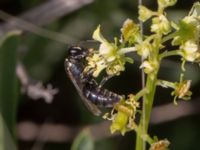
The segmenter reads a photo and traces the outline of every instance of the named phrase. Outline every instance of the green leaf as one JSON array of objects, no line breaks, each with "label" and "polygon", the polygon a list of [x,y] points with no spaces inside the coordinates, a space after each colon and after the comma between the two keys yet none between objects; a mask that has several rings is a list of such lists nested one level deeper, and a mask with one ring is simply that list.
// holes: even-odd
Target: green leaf
[{"label": "green leaf", "polygon": [[18,31],[11,31],[13,32],[8,32],[7,34],[0,38],[0,101],[1,129],[0,133],[2,137],[1,138],[1,148],[5,150],[9,149],[9,146],[12,141],[13,144],[15,137],[15,128],[16,114],[17,94],[17,88],[16,67],[16,53],[17,55],[16,49],[18,41],[18,35],[21,33]]},{"label": "green leaf", "polygon": [[71,150],[94,150],[94,142],[88,130],[83,130],[77,137],[73,143]]}]

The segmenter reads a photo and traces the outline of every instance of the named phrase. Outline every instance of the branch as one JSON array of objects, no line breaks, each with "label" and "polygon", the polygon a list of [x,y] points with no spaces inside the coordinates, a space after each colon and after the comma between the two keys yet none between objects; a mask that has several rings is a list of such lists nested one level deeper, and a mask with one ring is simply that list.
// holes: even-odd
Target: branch
[{"label": "branch", "polygon": [[46,103],[51,103],[54,97],[54,95],[58,93],[58,89],[53,89],[52,85],[50,84],[48,84],[46,88],[43,86],[41,82],[39,82],[35,84],[31,83],[32,80],[29,77],[24,67],[21,63],[18,63],[17,65],[16,72],[17,76],[19,79],[22,85],[22,91],[28,95],[31,98],[35,100],[42,98],[44,99]]},{"label": "branch", "polygon": [[[49,23],[54,21],[61,17],[74,11],[79,9],[80,8],[93,2],[93,0],[50,0],[45,3],[44,3],[37,7],[32,9],[25,13],[19,16],[22,20],[26,20],[29,22],[39,26],[49,24]],[[3,32],[9,30],[11,30],[17,27],[18,28],[20,28],[20,22],[12,18],[7,18],[8,22],[0,25],[0,31]]]},{"label": "branch", "polygon": [[80,8],[93,2],[93,0],[51,0],[25,13],[18,17],[13,16],[5,12],[0,10],[0,19],[1,19],[7,23],[0,24],[0,35],[2,35],[11,30],[16,29],[22,30],[24,31],[28,31],[43,37],[51,39],[55,41],[67,44],[72,43],[76,40],[64,34],[48,30],[44,28],[39,27],[39,26],[48,24],[49,23],[54,21],[59,18],[76,10]]}]

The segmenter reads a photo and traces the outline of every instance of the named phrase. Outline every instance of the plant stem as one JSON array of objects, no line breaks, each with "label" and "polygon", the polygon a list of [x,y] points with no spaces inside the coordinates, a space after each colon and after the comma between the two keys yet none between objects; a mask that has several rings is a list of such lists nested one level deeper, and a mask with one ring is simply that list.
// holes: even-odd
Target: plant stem
[{"label": "plant stem", "polygon": [[[154,79],[150,78],[150,76],[147,77],[146,88],[149,89],[149,93],[145,96],[144,95],[145,110],[146,108],[145,113],[145,114],[141,116],[141,117],[138,129],[136,143],[136,150],[141,150],[145,149],[144,145],[143,144],[143,140],[146,140],[142,138],[141,139],[141,135],[145,135],[149,134],[147,132],[150,118],[153,102],[156,88],[157,72],[154,77]],[[144,124],[142,120],[144,119],[143,117],[145,117],[145,124]],[[144,131],[142,130],[145,129]],[[144,137],[145,139],[145,136]]]},{"label": "plant stem", "polygon": [[129,47],[127,48],[121,48],[118,52],[118,54],[123,54],[136,51],[138,50],[134,47]]},{"label": "plant stem", "polygon": [[162,43],[166,42],[166,41],[170,40],[175,37],[178,33],[176,32],[174,32],[166,36],[162,39]]},{"label": "plant stem", "polygon": [[173,56],[177,56],[178,55],[182,56],[182,52],[179,50],[174,50],[170,51],[166,51],[160,54],[160,59],[162,59],[166,57]]},{"label": "plant stem", "polygon": [[142,97],[148,93],[149,93],[148,89],[146,88],[145,88],[140,91],[135,95],[135,99],[136,101],[140,99]]}]

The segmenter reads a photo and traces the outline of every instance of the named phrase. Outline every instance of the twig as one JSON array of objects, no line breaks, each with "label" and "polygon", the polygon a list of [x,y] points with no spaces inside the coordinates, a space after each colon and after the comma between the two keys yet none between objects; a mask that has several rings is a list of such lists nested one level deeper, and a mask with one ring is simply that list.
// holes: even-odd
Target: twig
[{"label": "twig", "polygon": [[[37,7],[30,10],[19,16],[19,18],[20,18],[36,25],[40,25],[38,26],[49,24],[49,23],[54,21],[61,17],[74,11],[80,8],[93,2],[93,0],[50,0],[46,2]],[[20,28],[20,23],[16,21],[17,20],[11,18],[9,22],[5,23],[0,25],[0,31],[3,32],[8,30],[12,30],[12,29],[17,27]]]},{"label": "twig", "polygon": [[[61,33],[53,32],[55,31],[48,30],[32,23],[24,20],[18,17],[15,17],[7,13],[0,10],[0,18],[5,21],[9,22],[7,29],[5,27],[1,34],[5,33],[6,31],[8,32],[14,29],[16,30],[17,29],[23,31],[28,31],[37,35],[43,37],[62,43],[67,44],[72,41],[74,40],[68,36]],[[10,21],[11,19],[12,21],[12,22]],[[13,21],[13,25],[12,23]]]},{"label": "twig", "polygon": [[28,95],[31,98],[35,100],[42,98],[44,99],[46,103],[51,103],[54,97],[54,95],[58,93],[58,89],[53,89],[52,85],[50,84],[48,84],[46,88],[43,86],[41,82],[39,82],[35,84],[31,83],[32,80],[29,77],[24,67],[21,63],[19,63],[17,64],[16,73],[22,85],[22,91]]},{"label": "twig", "polygon": [[[94,140],[97,140],[107,138],[113,136],[119,135],[119,133],[115,134],[110,134],[109,127],[111,122],[107,121],[103,121],[102,123],[92,125],[76,127],[72,126],[69,126],[61,124],[50,124],[50,123],[43,125],[42,126],[43,132],[42,130],[43,136],[38,137],[41,139],[37,139],[37,133],[40,129],[40,126],[32,122],[22,122],[18,124],[17,128],[18,134],[18,138],[21,140],[28,141],[32,141],[36,139],[39,140],[46,142],[48,136],[48,142],[64,142],[71,141],[76,137],[79,132],[85,128],[89,129]],[[184,117],[200,113],[200,102],[199,98],[188,102],[180,101],[178,106],[174,106],[172,103],[160,106],[157,106],[153,108],[151,119],[151,124],[158,124],[167,122],[175,120]]]},{"label": "twig", "polygon": [[25,13],[18,17],[13,16],[5,12],[0,10],[0,19],[1,19],[7,23],[0,24],[0,36],[2,36],[7,32],[14,29],[19,29],[24,31],[28,31],[43,37],[51,39],[54,41],[60,42],[66,44],[72,43],[76,40],[64,34],[48,30],[44,28],[38,27],[44,25],[45,25],[53,21],[80,8],[93,2],[93,0],[51,0],[47,2]]}]

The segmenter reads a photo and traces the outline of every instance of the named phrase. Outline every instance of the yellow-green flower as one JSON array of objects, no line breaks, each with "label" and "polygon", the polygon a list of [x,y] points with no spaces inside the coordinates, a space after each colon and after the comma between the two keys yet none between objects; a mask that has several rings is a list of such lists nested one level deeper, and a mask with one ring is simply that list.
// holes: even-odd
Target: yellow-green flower
[{"label": "yellow-green flower", "polygon": [[199,58],[200,57],[200,53],[198,49],[198,45],[193,41],[190,40],[190,41],[185,42],[184,44],[180,46],[180,50],[181,48],[183,55],[182,53],[183,58],[187,61],[193,62]]},{"label": "yellow-green flower", "polygon": [[150,149],[148,150],[168,150],[168,148],[170,144],[170,142],[166,139],[158,141],[157,141],[152,144],[151,145]]},{"label": "yellow-green flower", "polygon": [[101,55],[97,54],[94,53],[94,54],[89,57],[87,57],[87,59],[88,63],[84,70],[84,72],[89,72],[87,71],[93,70],[93,76],[96,77],[100,74],[100,72],[106,68],[107,67],[105,63],[105,61]]},{"label": "yellow-green flower", "polygon": [[110,127],[110,129],[112,134],[117,131],[120,131],[123,136],[127,130],[127,125],[129,117],[126,113],[122,112],[119,111],[115,116]]},{"label": "yellow-green flower", "polygon": [[165,88],[168,88],[169,87],[173,89],[173,93],[172,91],[171,95],[174,96],[174,104],[178,105],[177,104],[176,99],[179,98],[179,99],[188,100],[191,98],[192,92],[190,90],[191,84],[191,80],[183,80],[183,74],[181,74],[180,78],[180,82],[171,82],[163,80],[159,80],[157,81],[157,85],[159,85]]},{"label": "yellow-green flower", "polygon": [[159,33],[164,35],[168,34],[171,30],[171,25],[167,18],[165,17],[167,16],[165,16],[161,14],[162,15],[157,16],[159,17],[154,17],[152,20],[151,30],[152,32]]},{"label": "yellow-green flower", "polygon": [[158,5],[160,9],[163,9],[167,7],[172,6],[176,4],[177,0],[158,0]]},{"label": "yellow-green flower", "polygon": [[142,5],[140,5],[139,8],[139,19],[144,22],[150,18],[154,15],[155,15],[155,12],[152,11],[146,7]]},{"label": "yellow-green flower", "polygon": [[147,41],[145,41],[140,44],[136,45],[137,53],[145,59],[149,56],[151,51],[152,51],[152,44],[151,44]]},{"label": "yellow-green flower", "polygon": [[132,44],[136,42],[140,42],[141,41],[141,37],[139,25],[135,23],[134,22],[134,21],[130,19],[126,19],[123,24],[122,28],[121,29],[121,34],[122,32],[123,40],[126,42],[130,42],[128,43]]},{"label": "yellow-green flower", "polygon": [[119,48],[116,41],[113,43],[108,42],[103,36],[100,31],[100,27],[99,25],[95,31],[94,31],[93,35],[93,39],[94,39],[100,42],[100,45],[98,50],[93,50],[87,58],[88,63],[85,69],[86,72],[90,70],[93,70],[93,76],[96,77],[105,69],[107,74],[112,76],[113,75],[119,75],[121,71],[124,71],[126,62],[132,62],[132,59],[128,57],[125,56],[125,53],[132,51],[136,51],[134,47],[132,48]]},{"label": "yellow-green flower", "polygon": [[140,68],[144,68],[144,72],[147,74],[151,74],[152,73],[156,70],[157,70],[158,64],[156,62],[152,61],[145,61],[141,64]]},{"label": "yellow-green flower", "polygon": [[190,99],[190,97],[192,94],[191,90],[190,92],[191,80],[185,80],[183,81],[179,82],[181,83],[176,83],[175,86],[175,88],[173,92],[172,91],[172,95],[174,95],[174,96],[179,98],[182,99],[186,100]]},{"label": "yellow-green flower", "polygon": [[134,99],[134,95],[131,94],[127,100],[122,100],[114,106],[113,111],[112,109],[110,116],[112,117],[108,117],[109,115],[110,114],[105,114],[103,118],[106,119],[113,121],[110,127],[111,133],[113,133],[117,131],[121,132],[122,135],[124,135],[127,131],[132,130],[136,128],[136,123],[134,122],[136,113],[139,106],[139,102],[138,102]]},{"label": "yellow-green flower", "polygon": [[189,40],[189,41],[193,41],[198,42],[200,37],[200,22],[196,17],[192,16],[186,16],[186,17],[182,19],[178,25],[178,29],[176,35],[173,40],[172,43],[172,45],[180,45],[184,43]]},{"label": "yellow-green flower", "polygon": [[99,41],[101,43],[99,49],[99,54],[103,56],[103,57],[107,59],[107,61],[113,61],[115,58],[114,54],[115,55],[117,50],[118,49],[116,45],[112,43],[109,43],[103,36],[100,31],[100,27],[99,25],[95,31],[94,30],[93,36],[92,36],[94,40]]},{"label": "yellow-green flower", "polygon": [[[106,69],[107,74],[110,75],[114,75],[112,74],[119,75],[120,72],[125,70],[125,63],[123,60],[121,63],[117,61],[115,61],[109,65]],[[120,59],[119,60],[120,62]]]}]

